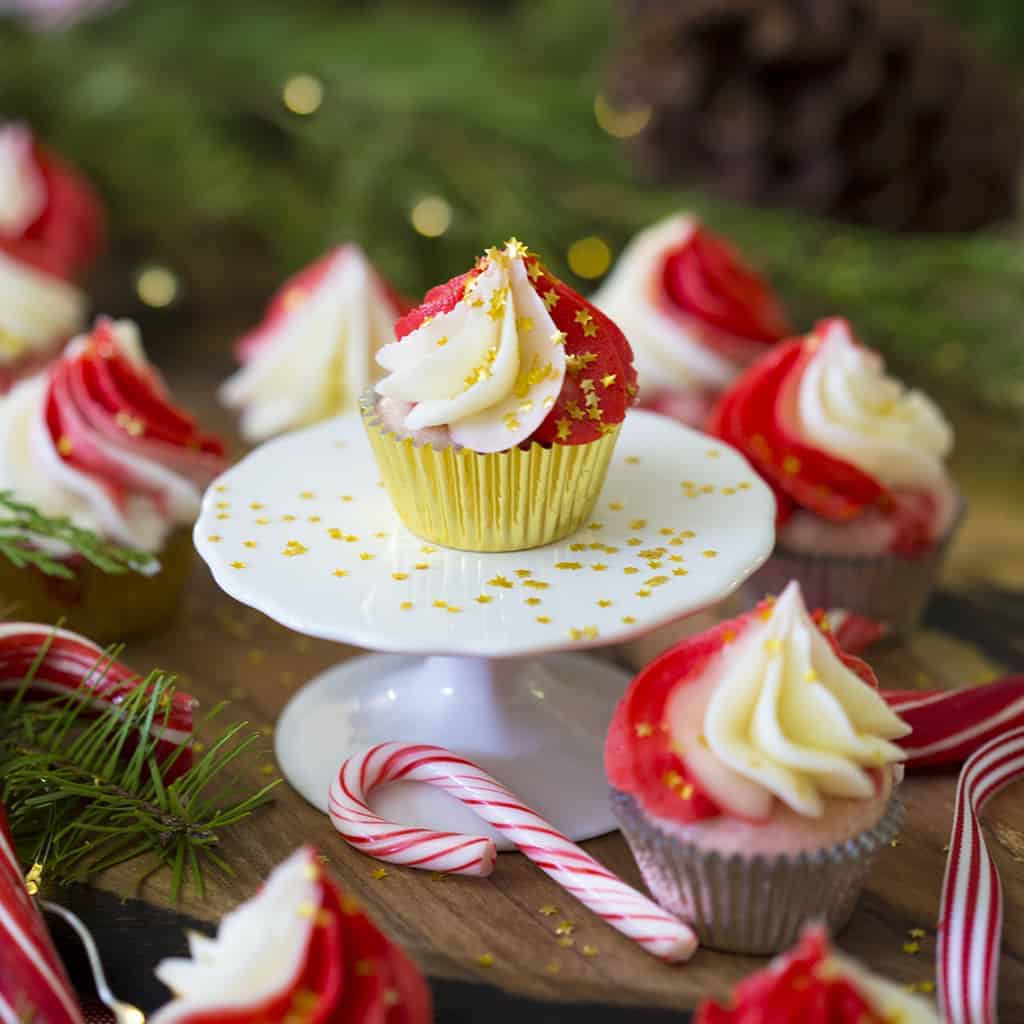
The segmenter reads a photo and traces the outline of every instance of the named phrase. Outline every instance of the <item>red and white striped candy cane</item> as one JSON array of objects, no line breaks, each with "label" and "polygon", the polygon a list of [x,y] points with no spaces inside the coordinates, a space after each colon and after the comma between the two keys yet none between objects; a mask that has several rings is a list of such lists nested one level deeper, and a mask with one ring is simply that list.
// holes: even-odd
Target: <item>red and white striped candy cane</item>
[{"label": "red and white striped candy cane", "polygon": [[939,923],[937,962],[941,1003],[946,1024],[993,1024],[996,1020],[996,991],[1003,909],[999,874],[987,849],[977,815],[988,799],[1008,784],[1024,776],[1024,726],[1007,731],[975,752],[967,761],[959,777],[949,851],[944,878]]},{"label": "red and white striped candy cane", "polygon": [[988,741],[1024,723],[1024,675],[1013,675],[993,683],[952,691],[879,691],[890,707],[912,726],[913,732],[899,743],[908,755],[908,768],[936,768],[960,763]]},{"label": "red and white striped candy cane", "polygon": [[374,789],[394,781],[415,781],[437,786],[470,807],[476,814],[515,843],[519,850],[565,889],[612,926],[656,956],[675,963],[690,958],[698,946],[694,931],[617,877],[524,804],[516,796],[475,764],[437,746],[391,742],[375,746],[344,761],[330,789],[329,811],[332,822],[346,841],[366,854],[389,863],[449,873],[476,876],[490,875],[496,860],[495,844],[488,838],[404,826],[386,821],[369,809],[367,798]]}]

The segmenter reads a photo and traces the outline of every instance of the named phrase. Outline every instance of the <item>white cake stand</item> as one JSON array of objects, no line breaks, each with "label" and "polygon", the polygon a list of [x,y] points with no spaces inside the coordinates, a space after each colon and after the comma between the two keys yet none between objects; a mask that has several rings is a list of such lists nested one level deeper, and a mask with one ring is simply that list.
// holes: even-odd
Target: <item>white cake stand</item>
[{"label": "white cake stand", "polygon": [[[624,424],[605,486],[589,524],[568,539],[547,547],[514,553],[480,554],[447,549],[418,539],[403,527],[383,489],[358,415],[345,416],[266,443],[220,477],[206,493],[193,538],[222,590],[300,633],[386,652],[349,659],[313,679],[293,697],[276,724],[276,754],[284,776],[308,801],[325,810],[329,783],[347,753],[382,740],[436,743],[477,761],[572,838],[585,839],[612,829],[601,750],[612,712],[629,679],[624,670],[578,651],[623,642],[724,599],[761,565],[773,547],[774,502],[770,491],[735,450],[660,416],[634,410]],[[434,787],[401,784],[384,790],[373,806],[392,821],[482,834],[489,830],[464,807]]]}]

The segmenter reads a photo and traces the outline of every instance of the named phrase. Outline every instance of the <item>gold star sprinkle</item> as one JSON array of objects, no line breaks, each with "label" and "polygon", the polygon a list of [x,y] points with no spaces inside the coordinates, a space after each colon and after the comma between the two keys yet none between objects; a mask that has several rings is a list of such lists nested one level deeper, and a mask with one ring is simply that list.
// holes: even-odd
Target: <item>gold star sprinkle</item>
[{"label": "gold star sprinkle", "polygon": [[633,616],[623,616],[621,621],[625,624],[630,625],[635,624],[636,620]]},{"label": "gold star sprinkle", "polygon": [[511,589],[514,587],[514,583],[502,575],[497,575],[486,582],[491,586],[507,589]]},{"label": "gold star sprinkle", "polygon": [[230,502],[223,501],[215,503],[215,507],[219,509],[226,509],[230,508]]},{"label": "gold star sprinkle", "polygon": [[702,555],[707,558],[713,558],[717,556],[717,551],[713,549],[708,549],[704,551],[703,550]]},{"label": "gold star sprinkle", "polygon": [[531,579],[524,580],[522,586],[530,588],[543,590],[549,588],[550,584],[543,581]]},{"label": "gold star sprinkle", "polygon": [[476,957],[476,962],[479,967],[489,968],[493,966],[495,962],[495,958],[493,954],[489,953],[483,953]]},{"label": "gold star sprinkle", "polygon": [[558,914],[559,910],[557,906],[550,904],[545,904],[539,908],[538,912],[543,916],[548,917]]},{"label": "gold star sprinkle", "polygon": [[229,513],[225,512],[221,512],[216,515],[217,520],[226,520],[230,519]]},{"label": "gold star sprinkle", "polygon": [[437,339],[436,343],[435,343],[437,347],[444,347],[448,342],[447,336],[442,336],[441,338]]},{"label": "gold star sprinkle", "polygon": [[920,928],[913,928],[908,930],[908,934],[911,938],[918,939],[925,937],[926,933],[924,929]]},{"label": "gold star sprinkle", "polygon": [[409,601],[402,601],[399,606],[400,610],[407,611],[413,609],[413,602]]},{"label": "gold star sprinkle", "polygon": [[638,568],[634,566],[627,566],[623,568],[624,574],[635,574],[639,572]]},{"label": "gold star sprinkle", "polygon": [[392,572],[392,578],[397,581],[402,581],[408,579],[408,574],[403,572]]},{"label": "gold star sprinkle", "polygon": [[594,563],[591,567],[593,571],[598,571],[598,572],[607,570],[607,565],[603,563]]},{"label": "gold star sprinkle", "polygon": [[653,733],[653,726],[647,722],[640,722],[635,725],[635,730],[637,738],[645,738],[650,737]]},{"label": "gold star sprinkle", "polygon": [[481,594],[474,598],[474,601],[481,605],[491,603],[494,599],[489,595],[485,594]]},{"label": "gold star sprinkle", "polygon": [[684,568],[677,568],[672,571],[672,575],[679,577],[688,575],[688,570]]},{"label": "gold star sprinkle", "polygon": [[541,624],[549,624],[551,621],[550,617],[546,616],[537,616],[536,621]]},{"label": "gold star sprinkle", "polygon": [[566,440],[570,436],[571,430],[571,421],[565,417],[561,417],[555,421],[556,431],[556,436],[557,440]]},{"label": "gold star sprinkle", "polygon": [[361,552],[359,555],[360,560],[367,561],[372,560],[376,557],[374,554],[367,552]]},{"label": "gold star sprinkle", "polygon": [[339,578],[342,578],[348,575],[350,571],[339,568],[333,570],[332,575]]},{"label": "gold star sprinkle", "polygon": [[596,603],[600,608],[606,608],[612,606],[613,602],[607,599],[598,599]]},{"label": "gold star sprinkle", "polygon": [[350,543],[358,542],[360,538],[358,535],[346,534],[343,538],[345,542]]},{"label": "gold star sprinkle", "polygon": [[651,591],[646,589],[641,589],[636,592],[636,596],[642,598],[646,598],[651,596]]},{"label": "gold star sprinkle", "polygon": [[527,316],[516,317],[515,324],[517,332],[522,333],[527,333],[533,330],[534,326],[534,322],[533,319]]},{"label": "gold star sprinkle", "polygon": [[550,340],[553,345],[558,346],[563,346],[567,338],[566,334],[559,330],[552,334]]},{"label": "gold star sprinkle", "polygon": [[214,534],[208,537],[208,541],[212,543],[216,543],[222,540],[221,535]]},{"label": "gold star sprinkle", "polygon": [[557,925],[555,929],[555,935],[571,935],[575,930],[575,925],[571,921],[565,920],[561,920]]},{"label": "gold star sprinkle", "polygon": [[582,956],[591,957],[595,957],[599,955],[599,948],[590,944],[586,944],[581,949]]},{"label": "gold star sprinkle", "polygon": [[378,867],[371,872],[371,877],[376,880],[382,880],[389,877],[389,871],[383,867]]},{"label": "gold star sprinkle", "polygon": [[532,570],[524,569],[515,569],[515,575],[521,579],[530,578],[533,574]]},{"label": "gold star sprinkle", "polygon": [[565,561],[561,562],[555,563],[555,568],[561,570],[578,570],[582,568],[582,563],[571,561]]},{"label": "gold star sprinkle", "polygon": [[916,941],[912,940],[903,943],[903,953],[910,955],[916,955],[920,950],[920,943]]},{"label": "gold star sprinkle", "polygon": [[308,553],[308,548],[300,542],[296,540],[289,540],[281,553],[286,557],[293,557]]},{"label": "gold star sprinkle", "polygon": [[559,296],[557,292],[554,288],[550,288],[542,297],[546,308],[549,311],[553,309],[557,304],[559,300]]},{"label": "gold star sprinkle", "polygon": [[425,570],[429,568],[429,563],[425,562],[418,562],[414,564],[414,570]]},{"label": "gold star sprinkle", "polygon": [[233,569],[237,569],[239,570],[244,569],[248,566],[244,561],[240,561],[236,560],[231,562],[230,565]]},{"label": "gold star sprinkle", "polygon": [[542,602],[541,598],[536,597],[530,597],[525,600],[525,604],[529,606],[539,606]]}]

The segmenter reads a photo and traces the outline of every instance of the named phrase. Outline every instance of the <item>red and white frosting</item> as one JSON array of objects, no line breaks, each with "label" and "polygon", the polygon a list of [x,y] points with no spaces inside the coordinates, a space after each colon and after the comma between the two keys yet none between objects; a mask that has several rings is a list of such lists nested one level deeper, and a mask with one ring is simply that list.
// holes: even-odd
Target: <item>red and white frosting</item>
[{"label": "red and white frosting", "polygon": [[252,443],[354,409],[362,391],[380,375],[373,360],[379,348],[392,340],[395,322],[408,305],[376,270],[358,245],[348,244],[336,247],[284,283],[272,299],[261,324],[239,340],[236,352],[243,366],[222,385],[221,398],[227,406],[241,411],[241,433]]},{"label": "red and white frosting", "polygon": [[782,305],[763,278],[744,263],[736,250],[690,215],[680,214],[669,217],[638,234],[628,245],[593,301],[623,329],[635,353],[641,405],[699,426],[710,409],[710,402],[770,345],[783,339],[789,332],[788,319]]},{"label": "red and white frosting", "polygon": [[877,693],[877,682],[868,665],[842,651],[806,610],[798,584],[792,582],[777,600],[766,600],[754,611],[687,640],[654,661],[636,677],[616,710],[606,745],[606,767],[611,785],[633,796],[647,813],[671,829],[711,819],[734,819],[743,829],[716,825],[723,844],[740,843],[749,850],[757,836],[776,852],[784,852],[787,842],[818,847],[843,840],[843,833],[872,825],[860,820],[862,810],[884,802],[893,783],[892,767],[906,757],[893,742],[911,731]]},{"label": "red and white frosting", "polygon": [[203,488],[224,468],[224,447],[216,437],[200,433],[192,417],[173,404],[157,371],[147,362],[134,323],[101,319],[90,334],[77,338],[45,373],[21,382],[0,401],[0,486],[50,516],[68,515],[74,523],[120,543],[153,552],[160,550],[172,529],[190,525],[198,513]]},{"label": "red and white frosting", "polygon": [[877,976],[830,946],[826,932],[819,925],[807,928],[797,946],[742,982],[735,990],[727,1006],[709,1000],[701,1004],[696,1013],[695,1024],[856,1024],[942,1024],[930,1002],[898,985]]},{"label": "red and white frosting", "polygon": [[67,280],[75,280],[91,265],[99,250],[104,231],[102,210],[89,185],[74,171],[34,140],[31,132],[24,124],[0,124],[0,252],[43,273]]},{"label": "red and white frosting", "polygon": [[376,928],[356,902],[342,894],[323,870],[313,847],[303,847],[276,868],[256,895],[223,918],[215,938],[189,933],[190,959],[177,958],[161,961],[155,974],[176,996],[151,1018],[152,1024],[212,1024],[218,1022],[273,1024],[302,1020],[328,1024],[429,1024],[432,1018],[430,991],[413,963]]},{"label": "red and white frosting", "polygon": [[392,428],[430,441],[448,441],[481,453],[498,452],[527,442],[575,444],[591,442],[622,421],[636,391],[631,349],[619,329],[606,316],[558,279],[518,241],[512,240],[501,249],[489,249],[472,270],[428,292],[422,304],[399,321],[395,330],[397,341],[379,350],[378,361],[388,374],[376,384],[382,418]]},{"label": "red and white frosting", "polygon": [[707,429],[743,452],[772,487],[778,500],[779,541],[791,549],[853,555],[892,551],[909,557],[927,550],[950,530],[960,501],[943,465],[953,443],[952,429],[932,400],[886,375],[882,357],[857,342],[847,321],[837,318],[820,322],[810,335],[778,345],[753,365],[719,401]]}]

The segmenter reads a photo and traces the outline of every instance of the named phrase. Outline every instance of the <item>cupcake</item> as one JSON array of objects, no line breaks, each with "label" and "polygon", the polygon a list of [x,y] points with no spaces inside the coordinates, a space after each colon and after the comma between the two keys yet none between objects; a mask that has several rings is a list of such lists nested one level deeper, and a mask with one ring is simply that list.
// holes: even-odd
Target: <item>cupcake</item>
[{"label": "cupcake", "polygon": [[640,405],[698,427],[703,425],[716,397],[769,346],[785,338],[790,330],[785,310],[768,285],[727,242],[711,233],[694,217],[682,214],[669,217],[640,233],[629,244],[593,301],[621,327],[635,352]]},{"label": "cupcake", "polygon": [[18,379],[38,369],[57,353],[83,325],[86,298],[73,282],[94,258],[102,231],[100,207],[83,181],[51,155],[36,145],[28,128],[18,124],[0,125],[0,392],[6,391]]},{"label": "cupcake", "polygon": [[361,392],[379,376],[374,359],[377,349],[392,340],[395,322],[408,306],[373,267],[360,247],[349,243],[333,249],[284,283],[270,303],[262,323],[239,340],[236,351],[242,366],[220,389],[223,403],[241,412],[241,434],[251,444],[356,408]]},{"label": "cupcake", "polygon": [[796,947],[741,983],[726,1006],[707,1000],[697,1009],[694,1024],[942,1024],[931,1002],[902,987],[877,976],[830,946],[826,931],[819,926],[806,929]]},{"label": "cupcake", "polygon": [[488,251],[470,271],[428,292],[423,303],[396,323],[396,341],[380,349],[377,359],[387,372],[362,404],[367,430],[388,492],[406,526],[419,536],[451,547],[479,551],[518,550],[553,542],[575,531],[587,517],[602,487],[619,429],[636,389],[631,349],[618,327],[555,276],[517,240]]},{"label": "cupcake", "polygon": [[51,622],[63,616],[70,627],[104,642],[155,626],[172,612],[191,565],[190,527],[198,513],[203,488],[225,467],[224,448],[219,439],[199,432],[192,417],[173,404],[157,371],[147,363],[135,324],[101,319],[90,334],[76,338],[49,370],[20,382],[0,400],[0,488],[49,516],[63,516],[113,543],[153,553],[159,561],[159,571],[148,577],[131,574],[112,576],[47,542],[48,550],[57,559],[66,554],[74,580],[58,580],[31,569],[17,569],[6,561],[0,564],[0,598],[23,618]]},{"label": "cupcake", "polygon": [[304,846],[276,868],[256,895],[223,918],[215,938],[189,933],[190,958],[165,959],[156,967],[156,975],[174,994],[174,999],[151,1016],[151,1024],[207,1024],[218,1020],[238,1024],[295,1024],[301,1020],[326,1024],[428,1024],[433,1019],[430,991],[412,961],[377,929],[355,900],[343,894],[324,872],[314,848]]},{"label": "cupcake", "polygon": [[952,446],[952,429],[937,407],[925,396],[887,376],[881,356],[858,343],[845,319],[821,321],[810,335],[776,347],[750,368],[719,402],[710,421],[708,431],[741,450],[774,489],[778,507],[776,548],[771,558],[749,584],[759,592],[777,590],[790,579],[798,579],[810,604],[843,608],[882,622],[895,634],[907,633],[916,624],[933,586],[962,511],[962,501],[943,464]]},{"label": "cupcake", "polygon": [[754,611],[681,643],[650,664],[636,677],[616,710],[606,744],[606,770],[613,789],[613,808],[652,894],[661,905],[693,925],[703,944],[732,952],[775,953],[793,944],[805,922],[821,919],[836,933],[847,922],[875,854],[896,835],[902,812],[894,793],[905,754],[894,742],[910,730],[877,693],[877,681],[868,666],[842,651],[808,614],[798,585],[792,582],[775,601],[766,600]]}]

